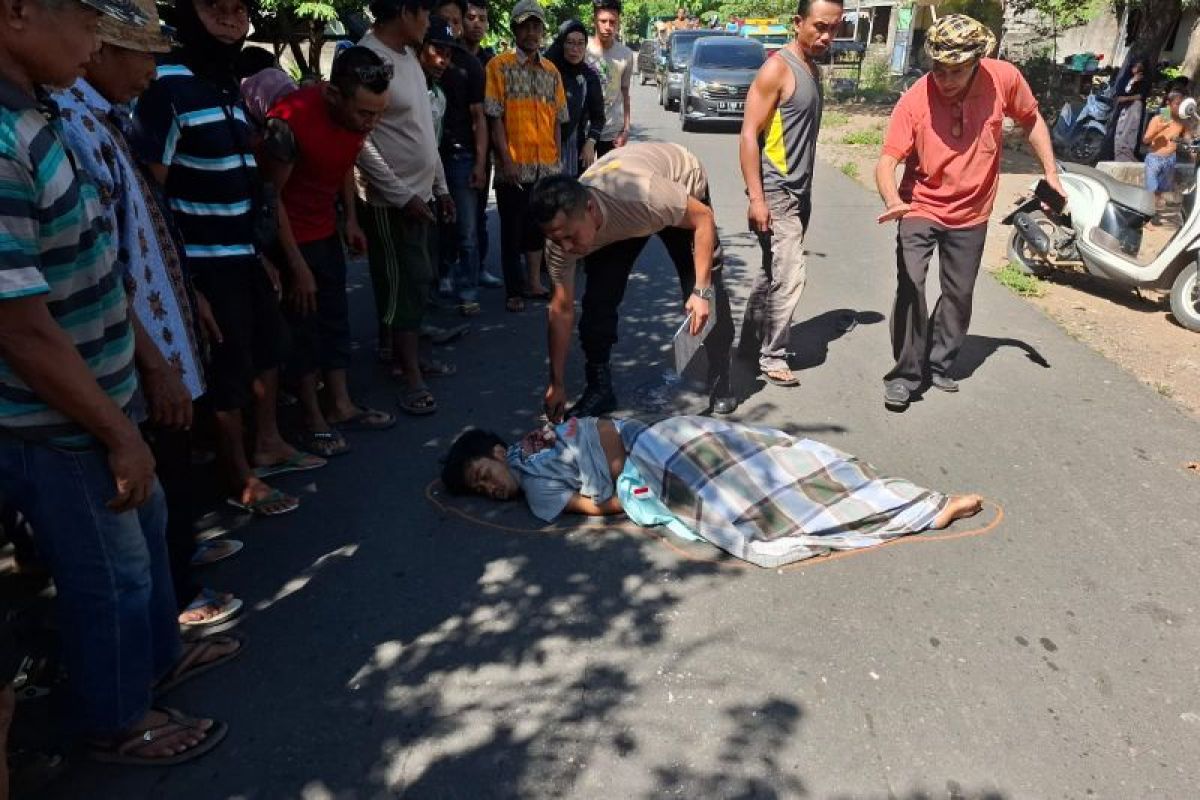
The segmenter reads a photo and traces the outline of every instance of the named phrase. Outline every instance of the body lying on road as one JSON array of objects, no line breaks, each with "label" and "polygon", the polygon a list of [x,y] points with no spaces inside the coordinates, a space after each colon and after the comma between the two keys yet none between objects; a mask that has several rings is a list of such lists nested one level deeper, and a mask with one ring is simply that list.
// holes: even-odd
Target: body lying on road
[{"label": "body lying on road", "polygon": [[532,432],[510,447],[491,432],[471,428],[455,441],[445,461],[442,480],[451,494],[473,493],[502,501],[523,496],[533,514],[549,523],[565,512],[589,515],[627,514],[633,522],[647,526],[662,526],[687,539],[704,540],[740,558],[765,567],[774,567],[828,552],[869,547],[897,537],[948,526],[954,520],[979,513],[983,502],[978,495],[948,496],[901,479],[884,477],[868,464],[824,444],[775,430],[702,417],[671,417],[650,425],[634,420],[578,418]]}]

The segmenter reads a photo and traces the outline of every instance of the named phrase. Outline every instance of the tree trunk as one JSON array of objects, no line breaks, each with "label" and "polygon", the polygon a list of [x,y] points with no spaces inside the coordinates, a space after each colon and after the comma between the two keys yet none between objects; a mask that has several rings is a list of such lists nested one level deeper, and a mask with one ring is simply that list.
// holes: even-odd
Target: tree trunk
[{"label": "tree trunk", "polygon": [[1137,34],[1126,56],[1122,71],[1129,68],[1137,61],[1147,62],[1151,69],[1146,74],[1152,81],[1155,77],[1153,72],[1167,38],[1182,14],[1182,0],[1144,0],[1138,7],[1140,14],[1140,22]]},{"label": "tree trunk", "polygon": [[311,76],[319,80],[322,76],[321,56],[324,40],[325,22],[315,19],[310,25],[309,52],[308,60]]},{"label": "tree trunk", "polygon": [[[1147,64],[1146,77],[1152,84],[1157,78],[1156,66],[1166,40],[1182,13],[1182,0],[1143,0],[1137,7],[1140,12],[1138,30],[1122,65],[1115,76],[1113,85],[1119,93],[1128,80],[1133,64],[1143,62]],[[1114,154],[1114,134],[1119,114],[1113,113],[1109,121],[1105,138],[1101,148],[1101,160],[1111,159]]]},{"label": "tree trunk", "polygon": [[288,47],[298,68],[302,75],[308,74],[310,70],[298,40],[294,39],[289,39],[288,43]]},{"label": "tree trunk", "polygon": [[1182,74],[1194,82],[1200,79],[1200,16],[1197,16],[1189,31],[1188,46],[1181,66]]}]

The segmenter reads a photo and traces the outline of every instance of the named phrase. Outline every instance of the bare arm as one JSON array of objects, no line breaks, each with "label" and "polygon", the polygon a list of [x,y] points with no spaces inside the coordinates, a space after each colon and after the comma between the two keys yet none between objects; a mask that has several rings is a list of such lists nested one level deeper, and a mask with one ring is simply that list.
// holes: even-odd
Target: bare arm
[{"label": "bare arm", "polygon": [[886,208],[890,209],[904,203],[900,197],[895,176],[895,172],[899,162],[894,156],[885,153],[880,156],[875,169],[875,178],[877,190]]},{"label": "bare arm", "polygon": [[778,105],[780,92],[779,65],[776,60],[769,60],[751,85],[747,98],[744,117],[739,138],[739,160],[749,200],[748,219],[751,230],[761,233],[770,232],[770,214],[765,202],[762,178],[759,138],[765,130]]},{"label": "bare arm", "polygon": [[593,500],[576,493],[568,501],[564,510],[573,513],[591,516],[609,516],[620,515],[624,512],[619,500],[615,496],[599,504]]},{"label": "bare arm", "polygon": [[146,397],[150,419],[153,423],[169,429],[190,429],[193,417],[193,410],[191,398],[177,371],[165,358],[132,309],[129,316],[133,327],[135,346],[134,357],[142,388]]},{"label": "bare arm", "polygon": [[341,193],[345,219],[345,237],[349,250],[354,253],[359,254],[366,252],[367,248],[366,238],[357,218],[357,193],[353,169],[349,169],[344,179]]},{"label": "bare arm", "polygon": [[1030,146],[1041,165],[1047,183],[1061,195],[1065,196],[1065,192],[1059,180],[1056,160],[1053,150],[1051,135],[1049,129],[1042,116],[1038,114],[1034,123],[1027,131],[1027,135]]},{"label": "bare arm", "polygon": [[544,411],[552,422],[562,421],[565,411],[565,380],[564,376],[574,320],[574,300],[573,273],[575,267],[572,263],[553,284],[551,296],[548,306],[548,329],[549,381],[544,400]]},{"label": "bare arm", "polygon": [[109,463],[116,479],[116,496],[108,505],[115,511],[124,511],[141,505],[148,497],[154,482],[154,460],[135,426],[98,384],[90,370],[65,332],[51,316],[42,295],[0,301],[0,355],[12,371],[44,402],[77,423],[103,443],[109,451]]},{"label": "bare arm", "polygon": [[[694,267],[696,278],[696,287],[702,289],[712,286],[712,258],[717,242],[717,232],[714,213],[710,207],[693,197],[689,197],[687,211],[680,227],[694,231],[693,248]],[[687,299],[686,310],[693,316],[689,332],[694,336],[702,330],[711,312],[709,302],[693,294]]]},{"label": "bare arm", "polygon": [[503,117],[492,117],[491,122],[491,138],[498,171],[508,183],[516,182],[517,169],[512,159],[509,151]]},{"label": "bare arm", "polygon": [[475,184],[474,188],[483,188],[488,152],[488,143],[489,139],[487,119],[481,103],[470,104],[469,108],[472,121],[472,125],[475,155],[475,168],[473,178]]}]

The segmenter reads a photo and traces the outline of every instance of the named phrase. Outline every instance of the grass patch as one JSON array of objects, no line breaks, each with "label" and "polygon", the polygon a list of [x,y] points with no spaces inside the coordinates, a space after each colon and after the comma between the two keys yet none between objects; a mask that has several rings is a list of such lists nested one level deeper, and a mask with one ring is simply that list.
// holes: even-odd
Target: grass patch
[{"label": "grass patch", "polygon": [[837,111],[830,111],[822,115],[822,126],[837,127],[845,125],[850,121],[850,116],[845,113]]},{"label": "grass patch", "polygon": [[876,129],[849,132],[842,137],[842,143],[849,145],[863,145],[876,146],[881,145],[883,140],[881,131]]},{"label": "grass patch", "polygon": [[1022,297],[1042,297],[1046,290],[1042,282],[1036,276],[1025,273],[1013,263],[1009,263],[993,273],[997,281]]},{"label": "grass patch", "polygon": [[842,165],[840,169],[843,174],[853,179],[857,179],[859,176],[859,169],[857,164],[853,162],[847,162]]},{"label": "grass patch", "polygon": [[1153,386],[1160,395],[1168,399],[1173,397],[1174,391],[1172,387],[1164,383],[1156,382]]}]

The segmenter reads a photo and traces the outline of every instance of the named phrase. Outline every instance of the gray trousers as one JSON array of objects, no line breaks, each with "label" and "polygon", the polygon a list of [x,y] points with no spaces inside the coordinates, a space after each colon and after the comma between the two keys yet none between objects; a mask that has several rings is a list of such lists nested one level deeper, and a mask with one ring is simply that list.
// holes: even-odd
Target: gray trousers
[{"label": "gray trousers", "polygon": [[762,268],[755,278],[744,315],[739,351],[747,359],[756,352],[760,370],[764,372],[788,369],[791,322],[806,283],[806,265],[804,257],[803,241],[811,210],[810,198],[799,198],[787,191],[767,189],[765,199],[771,215],[771,233],[758,234],[762,255]]},{"label": "gray trousers", "polygon": [[[947,374],[965,340],[971,317],[974,285],[981,262],[987,229],[986,223],[964,229],[949,229],[926,219],[909,217],[900,220],[897,237],[897,261],[898,289],[891,322],[892,345],[896,364],[884,378],[885,382],[900,381],[911,391],[916,391],[930,374]],[[941,294],[930,317],[927,311],[925,283],[929,263],[936,247],[939,257]]]}]

